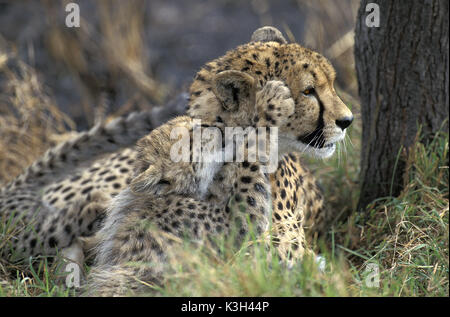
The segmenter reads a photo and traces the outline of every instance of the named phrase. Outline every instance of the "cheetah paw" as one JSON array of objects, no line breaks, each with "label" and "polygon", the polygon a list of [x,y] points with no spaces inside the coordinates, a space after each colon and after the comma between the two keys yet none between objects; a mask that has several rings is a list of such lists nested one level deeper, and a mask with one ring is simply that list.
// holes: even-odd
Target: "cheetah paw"
[{"label": "cheetah paw", "polygon": [[266,123],[280,125],[287,120],[289,116],[293,114],[295,110],[295,104],[293,98],[292,98],[290,89],[281,81],[273,80],[267,82],[263,88],[258,92],[256,97],[257,99],[258,111],[262,119],[268,121]]}]

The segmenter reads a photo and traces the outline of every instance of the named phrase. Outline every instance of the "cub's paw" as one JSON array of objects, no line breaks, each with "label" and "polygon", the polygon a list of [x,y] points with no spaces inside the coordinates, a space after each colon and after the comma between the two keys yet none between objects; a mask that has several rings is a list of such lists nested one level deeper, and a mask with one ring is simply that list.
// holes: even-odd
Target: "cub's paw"
[{"label": "cub's paw", "polygon": [[293,114],[295,110],[295,104],[292,98],[290,89],[281,81],[275,80],[268,81],[256,95],[257,108],[260,121],[258,125],[263,126],[279,126],[286,122],[289,116]]}]

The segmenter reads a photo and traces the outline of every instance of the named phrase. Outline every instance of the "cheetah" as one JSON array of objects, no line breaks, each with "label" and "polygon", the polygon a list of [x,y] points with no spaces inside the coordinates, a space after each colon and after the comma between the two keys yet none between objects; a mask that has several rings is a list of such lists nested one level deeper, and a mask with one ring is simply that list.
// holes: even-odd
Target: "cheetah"
[{"label": "cheetah", "polygon": [[[288,88],[280,81],[270,81],[257,93],[254,79],[245,73],[234,71],[224,71],[216,76],[213,90],[218,99],[230,110],[229,115],[211,122],[196,120],[188,116],[176,118],[156,129],[137,143],[138,158],[134,168],[136,175],[129,187],[113,199],[103,227],[98,234],[100,242],[96,252],[97,260],[91,271],[86,289],[92,295],[122,295],[131,291],[138,292],[141,284],[156,283],[161,286],[165,271],[169,270],[168,262],[176,256],[173,245],[177,239],[188,238],[190,242],[201,243],[207,237],[212,244],[217,235],[233,236],[236,247],[240,245],[250,230],[260,235],[269,229],[271,209],[270,181],[268,171],[271,130],[265,131],[269,127],[278,127],[294,112],[294,104]],[[259,138],[252,134],[253,130],[242,130],[243,161],[236,160],[240,145],[233,139],[235,134],[227,135],[227,128],[255,126],[254,118],[267,110],[268,101],[277,107],[275,113],[281,115],[274,120],[258,120]],[[187,161],[173,162],[173,148],[180,140],[172,140],[172,135],[178,128],[189,132]],[[210,150],[204,150],[210,139],[198,147],[192,146],[195,133],[205,135],[209,131],[220,132],[216,141],[217,147]],[[202,151],[200,160],[194,159],[195,151],[201,147]],[[266,143],[263,150],[255,151],[262,143]],[[227,153],[227,147],[231,143],[231,150]],[[218,160],[208,160],[212,156]],[[251,159],[252,149],[255,157]]]},{"label": "cheetah", "polygon": [[[276,240],[279,245],[281,257],[297,257],[301,252],[303,240],[303,222],[312,233],[322,228],[321,221],[329,215],[323,211],[323,199],[314,179],[300,161],[301,152],[323,157],[331,155],[335,148],[334,144],[343,138],[346,127],[353,121],[351,113],[337,96],[333,86],[335,74],[331,65],[323,56],[293,43],[289,45],[279,31],[269,26],[257,30],[252,37],[251,43],[242,46],[219,59],[206,65],[198,74],[191,88],[188,115],[193,118],[209,119],[227,115],[227,111],[215,99],[209,100],[212,87],[208,86],[213,73],[234,69],[248,74],[257,80],[257,86],[263,86],[267,81],[278,79],[286,83],[291,92],[295,105],[295,112],[283,129],[287,133],[283,145],[283,153],[287,153],[280,158],[278,168],[270,177],[273,210],[272,217],[274,231],[278,233]],[[130,185],[137,154],[134,143],[154,128],[152,115],[146,113],[119,119],[107,125],[102,125],[91,130],[50,150],[20,176],[0,190],[0,216],[5,223],[9,218],[21,228],[6,250],[0,250],[8,255],[14,254],[19,258],[43,254],[51,256],[56,254],[57,250],[72,249],[72,246],[83,247],[84,242],[80,242],[79,237],[90,237],[97,232],[111,199]],[[273,119],[268,108],[265,120]]]},{"label": "cheetah", "polygon": [[[216,74],[230,69],[244,72],[255,78],[258,90],[271,80],[281,80],[290,90],[295,106],[295,111],[279,129],[279,152],[282,156],[279,161],[278,169],[270,175],[272,192],[273,212],[272,216],[274,236],[280,255],[283,259],[292,258],[301,258],[304,250],[304,226],[307,230],[310,240],[323,234],[327,223],[332,216],[331,211],[324,208],[324,200],[318,185],[314,178],[300,161],[302,154],[306,154],[320,158],[330,157],[335,151],[337,143],[345,138],[346,128],[353,122],[353,115],[337,94],[333,86],[336,75],[334,68],[325,57],[296,43],[288,43],[279,30],[272,27],[263,27],[254,32],[250,43],[240,46],[221,57],[205,65],[197,74],[190,88],[189,117],[213,120],[217,113],[228,114],[222,104],[215,99],[212,93],[212,79]],[[276,108],[269,103],[267,110],[263,115],[255,118],[256,122],[263,120],[271,122],[277,119]]]},{"label": "cheetah", "polygon": [[[106,205],[130,180],[135,154],[131,147],[143,136],[159,125],[158,121],[165,121],[184,112],[178,105],[184,103],[185,96],[176,99],[170,110],[162,107],[156,107],[150,111],[136,112],[99,125],[51,148],[20,175],[0,189],[0,220],[5,229],[14,230],[15,234],[0,251],[2,258],[15,262],[31,256],[43,255],[54,256],[57,250],[67,248],[69,253],[80,254],[76,247],[82,247],[77,237],[90,236],[98,230]],[[80,257],[75,255],[74,261]]]},{"label": "cheetah", "polygon": [[[268,219],[267,209],[273,210],[273,215],[278,222],[283,222],[279,212],[287,208],[296,219],[291,225],[296,232],[293,238],[283,225],[275,228],[281,250],[289,242],[300,257],[308,250],[304,243],[304,206],[298,206],[299,198],[296,193],[300,186],[301,178],[296,181],[292,199],[282,204],[287,195],[286,188],[281,188],[280,180],[272,179],[281,191],[271,191],[270,177],[261,173],[261,162],[251,164],[247,161],[236,165],[237,172],[230,177],[227,166],[217,173],[213,168],[209,179],[198,178],[205,166],[187,163],[181,170],[168,159],[172,144],[168,139],[170,130],[182,123],[192,124],[189,117],[169,123],[162,128],[165,132],[155,131],[138,143],[140,151],[140,164],[134,169],[141,172],[131,183],[131,187],[120,194],[113,202],[105,224],[101,231],[103,235],[97,255],[97,262],[92,272],[89,287],[96,294],[118,295],[117,290],[138,291],[140,283],[161,283],[165,264],[174,256],[173,252],[165,252],[175,239],[166,236],[174,235],[178,237],[188,235],[193,241],[202,240],[202,230],[207,237],[223,231],[236,230],[238,240],[243,238],[248,229],[241,214],[250,215],[250,225],[255,225],[258,235],[267,229]],[[281,37],[279,41],[260,41],[241,46],[215,61],[208,63],[198,73],[191,87],[189,115],[207,122],[206,127],[225,125],[277,126],[280,130],[277,141],[280,154],[287,154],[288,159],[280,164],[280,177],[292,176],[297,167],[289,160],[296,162],[297,158],[288,152],[296,150],[322,157],[333,155],[335,143],[343,138],[346,129],[352,120],[352,114],[337,96],[332,85],[335,76],[330,64],[319,55],[294,44],[285,44]],[[275,94],[257,103],[257,112],[253,115],[247,104],[241,100],[254,100],[248,88],[243,88],[241,81],[229,73],[245,73],[249,82],[254,82],[257,90],[264,90],[274,82],[285,83],[291,90],[293,109],[279,104]],[[191,193],[196,193],[202,181],[211,182],[209,186],[219,188],[199,197],[191,197]],[[247,202],[244,208],[236,210],[231,206],[234,201]],[[281,197],[275,205],[265,194],[269,189],[275,198]],[[278,33],[262,30],[254,35],[272,36]],[[314,67],[306,62],[312,59],[320,60],[319,67]],[[217,77],[227,74],[226,80],[218,84]],[[315,125],[308,121],[302,119],[309,116],[315,118]],[[282,184],[292,190],[292,183]],[[246,145],[248,151],[251,143],[247,141]],[[308,190],[315,190],[308,184]]]}]

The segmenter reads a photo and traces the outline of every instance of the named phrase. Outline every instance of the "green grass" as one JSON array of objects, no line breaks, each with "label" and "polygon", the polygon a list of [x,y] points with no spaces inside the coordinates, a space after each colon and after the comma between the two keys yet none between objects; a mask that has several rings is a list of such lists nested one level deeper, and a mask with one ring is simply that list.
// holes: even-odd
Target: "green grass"
[{"label": "green grass", "polygon": [[[249,243],[236,252],[222,246],[222,252],[217,253],[205,247],[201,249],[184,246],[183,262],[177,265],[174,273],[169,275],[163,288],[157,289],[160,296],[449,296],[449,239],[448,216],[449,211],[448,192],[448,133],[438,133],[428,147],[417,141],[408,158],[407,184],[400,196],[381,198],[369,205],[365,213],[357,213],[360,137],[360,127],[356,124],[349,131],[353,146],[347,145],[347,150],[334,158],[323,162],[312,162],[308,164],[322,183],[327,201],[335,213],[328,235],[318,243],[318,250],[326,259],[327,265],[322,273],[313,259],[308,258],[290,268],[279,262],[274,249],[266,250],[261,243]],[[37,269],[31,270],[29,263],[17,268],[0,261],[0,296],[72,296],[74,291],[63,290],[54,274],[54,266],[49,266],[45,259],[38,259]],[[374,264],[379,268],[379,287],[371,287],[367,282],[373,272],[367,268]],[[27,266],[29,272],[26,276],[22,273]],[[1,232],[11,232],[1,227]]]},{"label": "green grass", "polygon": [[[199,254],[193,257],[190,250],[186,267],[169,279],[161,294],[171,296],[359,296],[448,296],[449,261],[448,196],[448,133],[439,133],[427,147],[417,141],[408,159],[407,185],[399,197],[386,197],[372,203],[364,213],[355,212],[358,198],[359,146],[360,127],[356,125],[348,132],[353,140],[353,147],[347,147],[347,154],[329,161],[309,163],[321,179],[331,207],[336,211],[336,217],[328,236],[320,242],[320,253],[328,260],[325,272],[320,272],[312,259],[307,259],[289,270],[285,265],[279,264],[275,255],[258,247],[245,247],[239,253],[217,258]],[[372,287],[371,280],[373,264],[379,269],[379,287]]]},{"label": "green grass", "polygon": [[346,272],[338,272],[332,268],[344,267],[345,263],[340,258],[330,262],[325,272],[320,272],[314,259],[309,257],[289,268],[284,263],[280,263],[274,248],[268,251],[263,244],[250,244],[240,249],[238,253],[226,253],[222,255],[213,255],[209,252],[197,253],[192,257],[192,250],[188,249],[183,267],[179,267],[175,273],[169,276],[164,288],[160,290],[162,296],[340,296],[357,295],[356,291],[345,286],[352,277]]}]

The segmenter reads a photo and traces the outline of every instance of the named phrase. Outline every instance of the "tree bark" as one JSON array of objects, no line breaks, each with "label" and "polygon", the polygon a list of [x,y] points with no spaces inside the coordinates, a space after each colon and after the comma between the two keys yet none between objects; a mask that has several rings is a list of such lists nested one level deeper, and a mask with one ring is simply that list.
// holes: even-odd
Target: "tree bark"
[{"label": "tree bark", "polygon": [[[355,61],[361,101],[361,112],[363,124],[361,162],[361,192],[358,209],[362,209],[376,198],[398,195],[402,189],[405,164],[404,156],[399,155],[402,148],[406,150],[413,144],[420,124],[424,134],[430,136],[441,128],[444,120],[448,118],[449,92],[448,17],[449,0],[408,1],[404,0],[362,0],[357,19],[355,34]],[[366,18],[370,12],[366,12],[366,6],[369,2],[379,4],[380,20],[379,27],[367,27]],[[448,131],[448,120],[442,128]]]}]

